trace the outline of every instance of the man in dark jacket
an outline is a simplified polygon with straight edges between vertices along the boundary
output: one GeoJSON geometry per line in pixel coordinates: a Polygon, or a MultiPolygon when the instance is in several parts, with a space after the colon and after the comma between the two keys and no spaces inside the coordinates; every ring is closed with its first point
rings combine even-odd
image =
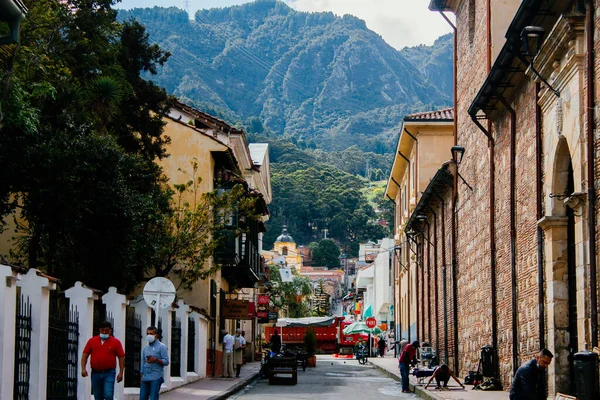
{"type": "Polygon", "coordinates": [[[273,334],[270,339],[271,349],[275,354],[279,353],[281,349],[281,338],[279,334],[277,329],[276,328],[273,334]]]}
{"type": "Polygon", "coordinates": [[[542,349],[535,358],[524,364],[517,370],[511,388],[509,396],[510,400],[541,400],[547,398],[544,376],[544,370],[549,366],[552,361],[553,355],[548,349],[542,349]]]}

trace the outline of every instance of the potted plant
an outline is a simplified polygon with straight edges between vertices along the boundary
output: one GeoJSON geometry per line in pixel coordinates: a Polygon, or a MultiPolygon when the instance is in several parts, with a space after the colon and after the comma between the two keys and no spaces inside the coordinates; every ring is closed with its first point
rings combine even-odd
{"type": "Polygon", "coordinates": [[[305,350],[307,354],[307,367],[316,367],[316,358],[315,354],[316,348],[316,344],[317,340],[315,331],[312,329],[308,329],[304,335],[303,341],[304,339],[305,350]]]}

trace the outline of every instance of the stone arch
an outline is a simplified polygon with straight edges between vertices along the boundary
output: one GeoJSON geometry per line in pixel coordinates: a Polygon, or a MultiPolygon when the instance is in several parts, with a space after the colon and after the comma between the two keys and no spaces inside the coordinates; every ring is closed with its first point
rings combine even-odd
{"type": "Polygon", "coordinates": [[[561,135],[558,141],[555,152],[552,174],[552,191],[550,199],[551,203],[551,214],[556,217],[564,217],[567,213],[567,208],[564,202],[564,196],[568,195],[567,190],[569,179],[573,177],[572,161],[568,143],[566,138],[561,135]]]}
{"type": "Polygon", "coordinates": [[[572,155],[567,139],[561,134],[556,145],[550,173],[551,179],[549,203],[550,214],[543,218],[540,223],[545,235],[545,255],[544,253],[547,309],[547,347],[556,355],[548,371],[550,393],[558,392],[570,393],[572,384],[572,369],[570,354],[577,345],[577,319],[576,268],[577,264],[575,248],[575,222],[574,211],[565,204],[565,199],[574,192],[574,176],[572,155]]]}

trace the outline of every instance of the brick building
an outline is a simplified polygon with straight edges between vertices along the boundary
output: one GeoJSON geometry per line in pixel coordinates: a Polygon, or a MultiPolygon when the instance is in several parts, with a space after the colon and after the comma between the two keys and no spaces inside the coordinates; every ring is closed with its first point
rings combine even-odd
{"type": "Polygon", "coordinates": [[[432,0],[429,8],[434,11],[451,12],[455,14],[455,89],[454,150],[429,183],[406,224],[410,246],[397,243],[402,253],[414,256],[416,282],[421,294],[415,299],[418,339],[432,341],[443,359],[461,376],[477,368],[481,346],[492,345],[495,350],[496,375],[507,389],[516,368],[543,347],[549,348],[556,356],[548,371],[548,393],[574,393],[571,354],[598,345],[597,264],[597,207],[600,141],[595,134],[597,119],[594,113],[599,94],[595,81],[600,65],[597,49],[600,43],[594,36],[599,24],[596,1],[496,0],[432,0]]]}

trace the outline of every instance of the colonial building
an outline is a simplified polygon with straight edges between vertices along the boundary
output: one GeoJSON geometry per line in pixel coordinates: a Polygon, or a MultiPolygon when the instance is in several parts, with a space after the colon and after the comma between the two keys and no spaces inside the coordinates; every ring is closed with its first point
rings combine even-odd
{"type": "Polygon", "coordinates": [[[296,243],[291,235],[287,230],[287,226],[283,226],[282,232],[280,236],[278,236],[274,244],[274,248],[270,251],[263,251],[262,253],[267,263],[274,263],[281,267],[291,268],[295,268],[296,273],[301,273],[303,268],[303,260],[302,256],[298,250],[296,243]]]}
{"type": "MultiPolygon", "coordinates": [[[[407,265],[417,284],[400,290],[399,305],[403,306],[404,292],[420,290],[418,297],[409,296],[409,309],[416,313],[417,339],[432,339],[442,360],[446,359],[460,377],[477,367],[483,345],[493,346],[493,373],[507,389],[518,366],[546,347],[556,355],[548,371],[548,394],[576,392],[572,354],[598,345],[597,262],[598,227],[596,203],[599,173],[596,104],[599,94],[594,83],[600,66],[596,33],[599,24],[595,1],[495,0],[431,0],[430,10],[455,13],[455,88],[453,154],[449,162],[441,162],[403,229],[410,234],[401,252],[416,260],[417,270],[407,265]]],[[[396,268],[406,265],[400,256],[396,268]]]]}
{"type": "Polygon", "coordinates": [[[398,338],[431,340],[432,336],[430,332],[425,332],[417,323],[419,312],[417,303],[424,299],[423,270],[415,245],[415,235],[407,222],[416,216],[415,209],[431,179],[435,176],[441,163],[449,158],[452,144],[453,120],[453,109],[443,109],[435,111],[407,115],[404,119],[385,195],[395,203],[394,243],[388,247],[394,247],[395,261],[393,275],[394,316],[389,317],[395,321],[395,329],[398,338]]]}
{"type": "Polygon", "coordinates": [[[264,273],[264,261],[260,255],[264,222],[268,217],[268,205],[271,201],[271,190],[268,151],[268,144],[249,145],[243,131],[234,128],[218,119],[179,102],[172,108],[165,125],[164,134],[172,139],[166,151],[171,155],[159,162],[171,184],[188,183],[192,172],[192,162],[197,164],[197,176],[202,179],[197,189],[198,195],[216,190],[229,190],[235,183],[244,186],[245,196],[257,198],[255,213],[264,217],[256,222],[237,212],[228,215],[225,230],[221,233],[225,239],[208,263],[207,269],[215,263],[220,267],[213,275],[194,284],[193,290],[181,292],[181,296],[187,303],[200,309],[210,320],[207,336],[208,374],[220,374],[221,362],[221,333],[224,328],[230,333],[239,327],[246,330],[250,343],[256,335],[254,318],[247,320],[242,318],[228,319],[224,313],[224,307],[229,300],[240,300],[255,301],[255,287],[264,273]],[[241,227],[245,228],[242,234],[237,233],[241,227]]]}

